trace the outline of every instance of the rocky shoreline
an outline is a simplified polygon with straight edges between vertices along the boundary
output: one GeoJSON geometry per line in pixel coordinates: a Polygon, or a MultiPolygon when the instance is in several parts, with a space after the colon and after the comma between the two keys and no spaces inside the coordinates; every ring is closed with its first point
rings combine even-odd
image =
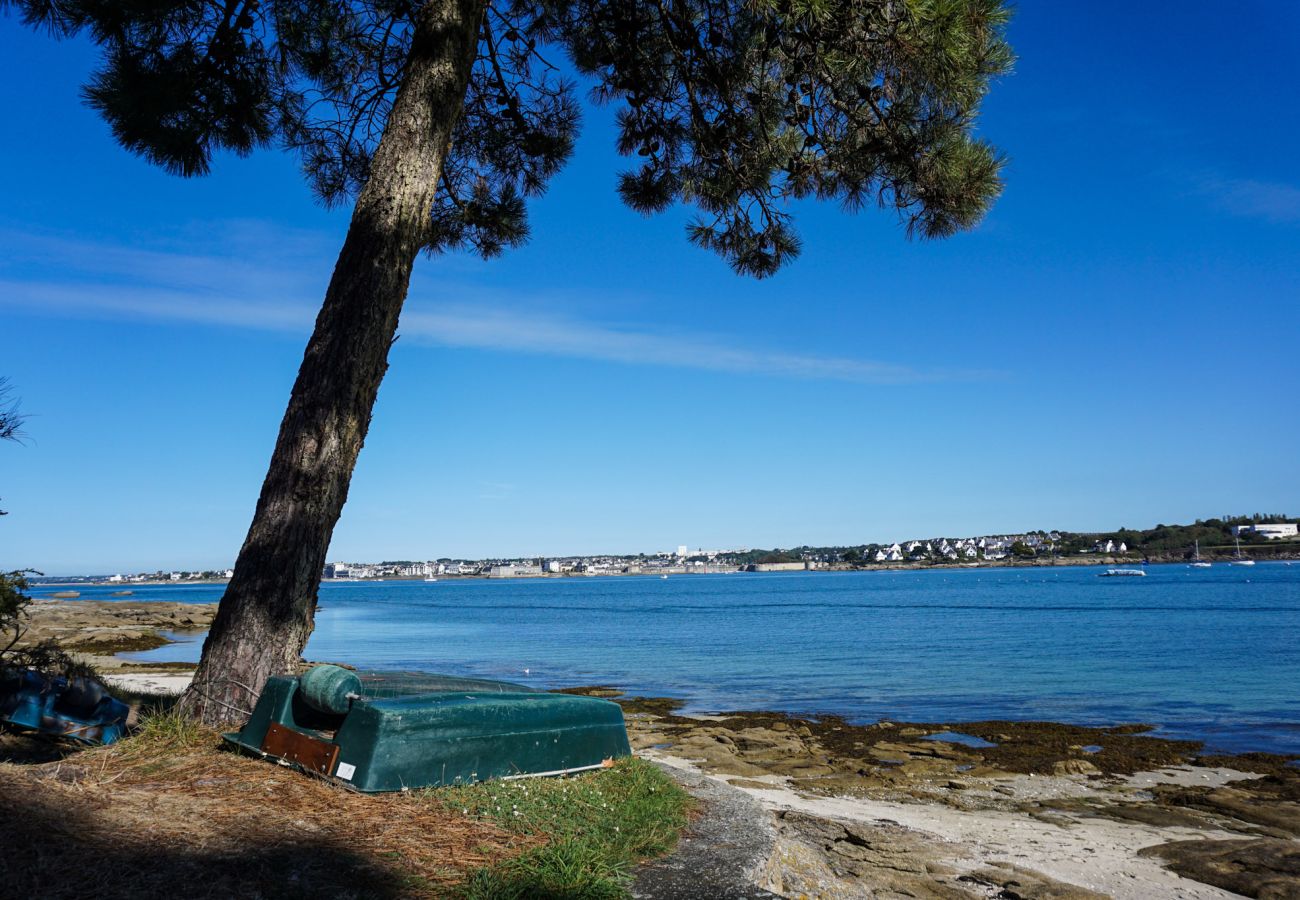
{"type": "Polygon", "coordinates": [[[759,883],[781,896],[830,898],[917,897],[1089,898],[1093,897],[1300,898],[1300,771],[1293,758],[1262,754],[1226,757],[1201,754],[1199,743],[1149,737],[1142,725],[1097,728],[1038,722],[912,723],[850,724],[836,717],[809,719],[758,711],[692,718],[677,714],[677,700],[626,698],[610,687],[578,690],[623,703],[634,751],[651,759],[726,782],[756,798],[773,817],[778,842],[759,883]]]}
{"type": "MultiPolygon", "coordinates": [[[[574,689],[621,703],[635,752],[694,777],[709,778],[749,794],[760,803],[776,836],[769,860],[755,876],[760,886],[783,896],[850,900],[873,897],[967,898],[1224,898],[1238,896],[1300,899],[1300,769],[1293,758],[1264,754],[1206,756],[1198,743],[1151,738],[1142,724],[1097,728],[1056,723],[1011,721],[853,724],[834,716],[807,718],[762,711],[706,716],[682,716],[678,699],[626,697],[614,687],[574,689]]],[[[187,666],[135,664],[114,655],[168,643],[162,632],[200,631],[209,627],[216,605],[150,602],[38,601],[32,605],[26,641],[53,639],[105,672],[106,679],[135,690],[177,691],[188,681],[187,666]]]]}
{"type": "Polygon", "coordinates": [[[216,612],[216,604],[145,601],[48,600],[37,599],[28,608],[21,645],[51,640],[101,671],[176,669],[177,665],[171,664],[142,666],[122,659],[116,655],[123,652],[155,649],[172,642],[160,632],[180,633],[205,631],[209,628],[216,612]]]}

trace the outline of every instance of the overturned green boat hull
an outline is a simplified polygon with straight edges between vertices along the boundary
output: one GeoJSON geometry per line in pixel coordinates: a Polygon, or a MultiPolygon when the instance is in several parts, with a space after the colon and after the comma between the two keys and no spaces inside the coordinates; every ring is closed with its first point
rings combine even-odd
{"type": "Polygon", "coordinates": [[[270,678],[247,724],[238,732],[224,736],[240,748],[337,780],[365,793],[471,783],[488,779],[563,774],[599,767],[605,760],[630,754],[622,710],[617,704],[596,698],[536,692],[513,684],[448,680],[459,689],[371,700],[347,691],[349,684],[329,684],[325,692],[302,688],[299,677],[270,678]]]}

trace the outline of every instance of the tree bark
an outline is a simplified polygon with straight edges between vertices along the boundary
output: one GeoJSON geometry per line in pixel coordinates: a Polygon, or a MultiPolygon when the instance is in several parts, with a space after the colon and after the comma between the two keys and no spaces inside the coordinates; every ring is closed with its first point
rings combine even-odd
{"type": "Polygon", "coordinates": [[[360,196],[294,386],[251,525],[207,639],[193,683],[181,700],[184,711],[213,726],[242,717],[251,709],[268,676],[295,669],[311,632],[325,557],[369,423],[407,292],[414,259],[426,241],[435,191],[466,92],[486,0],[432,0],[418,11],[406,70],[360,196]]]}

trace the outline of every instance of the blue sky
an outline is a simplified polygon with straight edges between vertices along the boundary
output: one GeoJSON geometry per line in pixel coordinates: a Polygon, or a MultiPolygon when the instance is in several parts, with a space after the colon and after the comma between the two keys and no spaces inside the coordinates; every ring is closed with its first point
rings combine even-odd
{"type": "MultiPolygon", "coordinates": [[[[909,242],[890,215],[804,203],[796,212],[806,250],[796,263],[766,282],[742,279],[682,236],[689,209],[645,219],[622,206],[612,188],[619,169],[608,112],[589,108],[576,155],[531,212],[534,240],[495,262],[457,255],[419,261],[397,345],[330,555],[342,559],[650,551],[668,548],[834,544],[1052,527],[1087,530],[1300,507],[1295,455],[1300,432],[1300,182],[1294,60],[1300,57],[1300,6],[1280,3],[1186,4],[1174,15],[1153,5],[1084,1],[1023,4],[1010,32],[1021,61],[987,100],[981,129],[1010,155],[1005,195],[979,229],[944,242],[909,242]]],[[[77,99],[95,52],[83,42],[58,43],[0,17],[0,107],[12,129],[0,148],[0,318],[4,339],[0,363],[30,415],[27,444],[0,446],[0,565],[62,573],[230,565],[242,543],[292,380],[348,218],[315,205],[292,157],[275,151],[220,159],[207,179],[173,179],[116,147],[104,124],[77,99]]]]}

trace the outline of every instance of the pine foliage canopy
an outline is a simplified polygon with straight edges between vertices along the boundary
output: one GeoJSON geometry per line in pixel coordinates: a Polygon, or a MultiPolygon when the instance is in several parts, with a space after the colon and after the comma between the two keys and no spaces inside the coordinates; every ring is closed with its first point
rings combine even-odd
{"type": "MultiPolygon", "coordinates": [[[[871,204],[895,210],[911,235],[940,238],[976,224],[1000,191],[1001,154],[974,133],[979,106],[993,79],[1008,71],[1014,59],[1003,34],[1010,13],[1003,0],[489,0],[479,27],[477,56],[423,243],[431,251],[467,246],[488,257],[527,240],[526,198],[538,196],[571,153],[579,122],[578,81],[586,81],[596,102],[617,105],[617,148],[634,163],[620,178],[619,193],[632,208],[650,215],[682,201],[699,209],[689,239],[723,256],[738,272],[764,277],[798,254],[800,243],[791,221],[790,201],[808,197],[838,201],[851,210],[871,204]]],[[[220,150],[243,154],[274,143],[298,152],[312,189],[326,203],[342,203],[361,189],[402,77],[419,3],[385,0],[0,0],[28,23],[65,36],[86,32],[105,50],[102,65],[85,87],[85,100],[103,115],[122,145],[179,176],[204,175],[220,150]]]]}

